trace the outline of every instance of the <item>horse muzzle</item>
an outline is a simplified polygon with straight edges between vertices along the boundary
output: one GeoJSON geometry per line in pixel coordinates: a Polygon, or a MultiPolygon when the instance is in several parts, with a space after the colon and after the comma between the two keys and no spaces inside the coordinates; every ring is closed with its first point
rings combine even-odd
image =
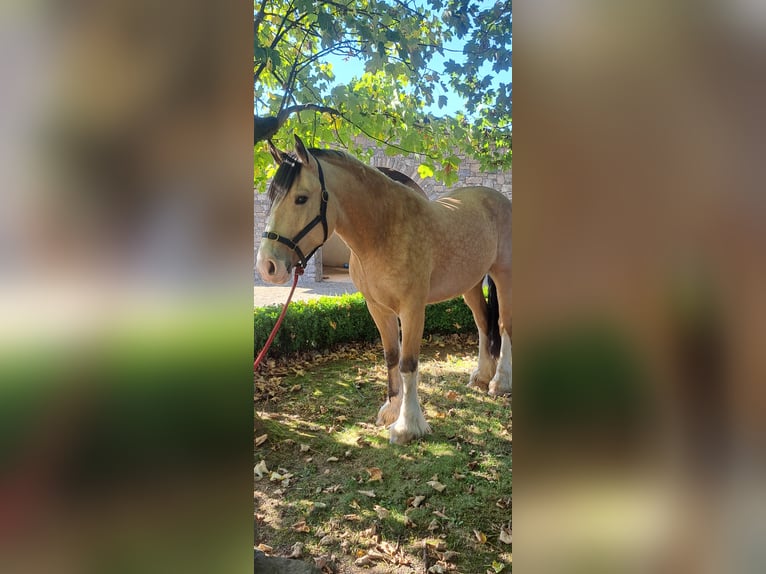
{"type": "Polygon", "coordinates": [[[263,252],[259,250],[256,262],[256,267],[261,277],[265,282],[273,284],[283,284],[289,281],[293,264],[282,260],[273,254],[263,252]]]}

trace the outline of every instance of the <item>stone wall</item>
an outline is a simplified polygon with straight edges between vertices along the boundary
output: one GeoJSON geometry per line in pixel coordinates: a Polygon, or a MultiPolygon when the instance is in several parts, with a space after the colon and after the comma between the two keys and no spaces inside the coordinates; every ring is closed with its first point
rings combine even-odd
{"type": "MultiPolygon", "coordinates": [[[[496,189],[512,200],[512,171],[500,172],[482,172],[478,160],[463,157],[459,169],[459,178],[454,187],[474,185],[481,185],[496,189]]],[[[449,190],[444,184],[437,182],[432,178],[420,179],[417,170],[421,160],[415,156],[386,156],[382,149],[377,149],[369,163],[376,166],[393,168],[409,176],[421,186],[432,199],[449,190]]],[[[261,235],[264,230],[269,206],[269,202],[265,193],[261,194],[256,192],[254,216],[255,246],[256,252],[261,239],[261,235]]],[[[321,260],[322,250],[320,249],[313,257],[304,276],[321,282],[322,275],[321,260]]],[[[256,271],[255,276],[256,283],[261,283],[260,278],[256,271]]]]}

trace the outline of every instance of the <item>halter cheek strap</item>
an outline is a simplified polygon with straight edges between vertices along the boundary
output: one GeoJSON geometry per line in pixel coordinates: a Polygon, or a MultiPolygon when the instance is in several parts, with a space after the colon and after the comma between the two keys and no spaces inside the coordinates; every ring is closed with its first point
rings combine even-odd
{"type": "Polygon", "coordinates": [[[322,167],[317,159],[318,172],[321,189],[320,213],[311,221],[294,237],[290,239],[273,232],[263,232],[262,238],[273,240],[283,244],[293,251],[295,251],[299,258],[299,266],[303,269],[305,269],[310,259],[321,246],[327,241],[328,233],[328,227],[326,215],[329,196],[325,183],[322,167]],[[306,257],[298,245],[299,241],[314,229],[321,222],[323,229],[323,241],[317,245],[306,257]]]}

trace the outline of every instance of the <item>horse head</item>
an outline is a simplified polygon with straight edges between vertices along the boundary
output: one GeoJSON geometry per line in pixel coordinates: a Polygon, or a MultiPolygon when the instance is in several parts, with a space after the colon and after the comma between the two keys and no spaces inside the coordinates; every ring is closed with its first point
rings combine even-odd
{"type": "Polygon", "coordinates": [[[279,167],[271,182],[268,192],[272,203],[266,227],[257,255],[256,267],[264,281],[271,283],[284,283],[289,279],[292,268],[305,266],[316,250],[322,246],[334,229],[335,215],[333,209],[328,209],[329,195],[326,188],[323,169],[317,160],[306,148],[300,138],[295,135],[295,152],[284,152],[279,150],[269,141],[269,150],[279,167]]]}

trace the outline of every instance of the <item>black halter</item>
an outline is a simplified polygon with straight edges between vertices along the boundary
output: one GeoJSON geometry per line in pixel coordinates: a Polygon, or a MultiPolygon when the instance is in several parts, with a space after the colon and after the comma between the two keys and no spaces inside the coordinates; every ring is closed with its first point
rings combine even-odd
{"type": "Polygon", "coordinates": [[[317,159],[318,174],[321,187],[321,194],[320,213],[310,222],[291,240],[276,233],[272,232],[263,232],[262,237],[282,243],[292,250],[295,251],[299,258],[299,267],[305,269],[308,262],[317,250],[326,242],[328,235],[328,227],[326,214],[329,195],[326,188],[322,167],[317,159]],[[322,242],[318,245],[305,257],[298,244],[301,239],[309,233],[318,223],[322,224],[324,235],[322,242]]]}

